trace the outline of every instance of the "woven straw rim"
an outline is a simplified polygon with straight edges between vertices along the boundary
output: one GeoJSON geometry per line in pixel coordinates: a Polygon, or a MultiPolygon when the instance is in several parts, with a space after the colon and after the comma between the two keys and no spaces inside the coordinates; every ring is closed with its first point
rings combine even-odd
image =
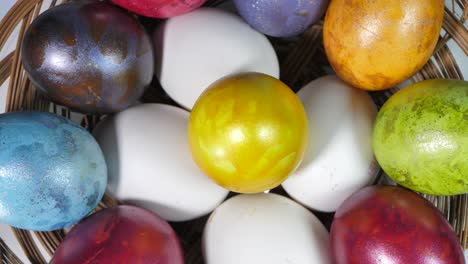
{"type": "MultiPolygon", "coordinates": [[[[15,28],[20,24],[20,31],[15,50],[0,61],[0,85],[9,79],[6,111],[51,111],[69,118],[71,113],[68,109],[59,107],[43,98],[28,79],[21,63],[19,49],[22,37],[32,20],[38,16],[44,0],[18,0],[16,4],[12,7],[0,23],[1,32],[0,37],[0,50],[2,50],[15,28]]],[[[292,39],[270,39],[276,50],[281,66],[281,80],[293,88],[301,87],[312,80],[325,75],[328,64],[322,44],[322,32],[323,20],[310,27],[302,36],[292,39]]],[[[450,4],[446,4],[443,26],[445,33],[440,37],[432,58],[423,68],[410,79],[415,82],[427,79],[434,79],[438,78],[463,80],[464,78],[453,54],[447,45],[449,40],[453,40],[465,54],[465,61],[468,54],[468,30],[463,26],[468,16],[468,6],[466,0],[452,0],[450,4]],[[463,10],[463,14],[457,16],[455,9],[463,10]]],[[[455,196],[438,196],[422,195],[439,209],[453,227],[465,249],[468,248],[468,194],[455,196]]],[[[51,257],[65,236],[64,230],[49,232],[33,232],[13,228],[15,235],[28,259],[33,263],[47,263],[33,239],[34,234],[51,257]]],[[[183,223],[173,223],[173,227],[178,233],[184,247],[186,262],[192,264],[202,263],[200,240],[206,217],[183,223]]],[[[0,238],[0,264],[18,264],[22,263],[0,238]]],[[[397,89],[391,89],[386,91],[370,92],[376,104],[380,107],[397,89]]],[[[154,102],[173,103],[170,99],[164,98],[155,90],[147,92],[143,98],[143,102],[154,102]]],[[[120,202],[106,194],[95,210],[116,206],[120,202]]],[[[85,116],[81,124],[90,131],[99,120],[100,116],[85,116]]],[[[218,6],[227,0],[208,0],[205,6],[218,6]]],[[[49,8],[68,0],[61,1],[53,0],[49,8]]],[[[381,176],[377,183],[386,182],[388,178],[381,176]]],[[[273,191],[288,196],[279,188],[273,191]]]]}

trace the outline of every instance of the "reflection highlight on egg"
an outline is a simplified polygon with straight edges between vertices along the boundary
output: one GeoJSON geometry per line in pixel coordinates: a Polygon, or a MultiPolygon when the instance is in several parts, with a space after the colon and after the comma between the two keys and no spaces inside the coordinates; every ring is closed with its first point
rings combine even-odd
{"type": "Polygon", "coordinates": [[[244,193],[262,192],[277,186],[297,167],[301,160],[307,143],[307,119],[302,105],[297,97],[290,88],[277,79],[261,73],[244,73],[230,76],[221,79],[210,86],[197,101],[190,115],[188,132],[189,142],[194,160],[203,171],[218,184],[232,191],[244,193]]]}

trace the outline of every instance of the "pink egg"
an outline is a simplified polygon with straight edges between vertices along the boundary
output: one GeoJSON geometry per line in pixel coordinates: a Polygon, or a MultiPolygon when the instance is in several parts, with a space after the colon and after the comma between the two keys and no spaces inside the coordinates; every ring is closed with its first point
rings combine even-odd
{"type": "Polygon", "coordinates": [[[187,13],[201,6],[206,0],[111,0],[113,3],[140,15],[157,18],[167,18],[187,13]]]}

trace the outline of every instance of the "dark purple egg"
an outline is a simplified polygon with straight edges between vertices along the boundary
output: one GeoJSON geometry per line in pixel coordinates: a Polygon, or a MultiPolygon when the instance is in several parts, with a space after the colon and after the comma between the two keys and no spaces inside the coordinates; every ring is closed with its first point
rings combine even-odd
{"type": "Polygon", "coordinates": [[[143,27],[134,17],[116,7],[100,2],[84,1],[60,5],[43,13],[34,21],[25,34],[21,48],[23,65],[33,83],[37,86],[39,90],[58,103],[84,113],[110,113],[120,111],[128,107],[140,98],[152,79],[154,69],[153,52],[150,39],[143,27]]]}
{"type": "Polygon", "coordinates": [[[328,5],[329,0],[307,0],[309,1],[299,0],[234,0],[237,9],[241,16],[255,29],[267,35],[278,37],[289,37],[297,35],[303,32],[312,24],[316,22],[323,16],[328,5]]]}

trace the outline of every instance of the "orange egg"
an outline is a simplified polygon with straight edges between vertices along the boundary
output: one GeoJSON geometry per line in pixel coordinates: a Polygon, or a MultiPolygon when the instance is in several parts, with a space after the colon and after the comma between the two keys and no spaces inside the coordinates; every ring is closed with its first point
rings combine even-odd
{"type": "Polygon", "coordinates": [[[444,14],[444,0],[403,0],[399,1],[377,0],[332,0],[328,9],[325,19],[323,33],[325,51],[330,62],[338,76],[353,86],[368,90],[381,90],[390,88],[404,81],[420,70],[430,57],[436,45],[441,28],[444,14]]]}

